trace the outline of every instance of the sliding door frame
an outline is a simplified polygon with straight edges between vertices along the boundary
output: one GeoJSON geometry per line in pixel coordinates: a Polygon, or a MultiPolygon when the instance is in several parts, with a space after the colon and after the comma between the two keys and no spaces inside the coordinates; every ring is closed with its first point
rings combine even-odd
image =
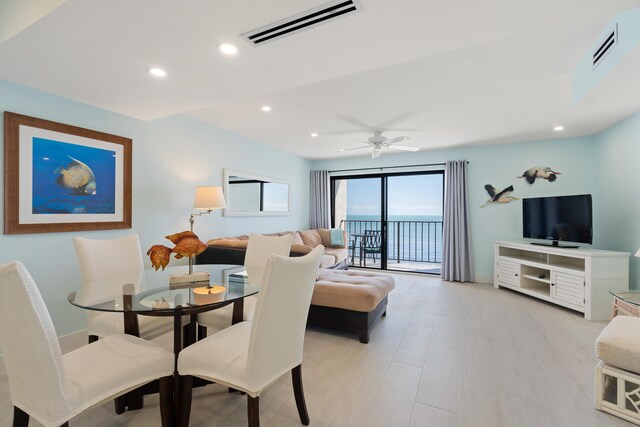
{"type": "MultiPolygon", "coordinates": [[[[444,192],[445,170],[431,170],[429,171],[385,172],[343,175],[330,176],[331,208],[331,227],[336,228],[340,225],[335,223],[335,202],[336,188],[335,183],[336,181],[352,179],[364,179],[377,178],[381,179],[380,192],[381,201],[380,212],[382,236],[381,261],[381,265],[380,270],[388,270],[388,250],[388,177],[419,175],[442,175],[442,199],[441,204],[444,210],[444,192]]],[[[373,269],[372,267],[362,267],[373,269]]]]}

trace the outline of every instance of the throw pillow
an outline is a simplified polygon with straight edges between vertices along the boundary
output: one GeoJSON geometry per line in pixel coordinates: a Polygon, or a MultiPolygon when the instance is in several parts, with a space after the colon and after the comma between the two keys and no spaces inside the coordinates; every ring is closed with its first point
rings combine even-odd
{"type": "Polygon", "coordinates": [[[344,245],[344,240],[343,233],[342,229],[337,229],[335,228],[330,230],[330,240],[331,246],[339,246],[343,247],[344,245]]]}

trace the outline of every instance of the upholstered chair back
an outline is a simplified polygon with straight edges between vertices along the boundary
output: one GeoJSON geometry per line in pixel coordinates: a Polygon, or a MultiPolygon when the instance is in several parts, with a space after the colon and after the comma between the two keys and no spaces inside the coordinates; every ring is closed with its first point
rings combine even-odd
{"type": "Polygon", "coordinates": [[[271,255],[289,256],[293,239],[293,234],[288,234],[281,236],[266,236],[259,234],[251,233],[248,241],[244,264],[248,272],[250,284],[260,284],[263,280],[267,262],[271,255]]]}
{"type": "Polygon", "coordinates": [[[265,273],[265,278],[258,296],[252,326],[248,352],[247,369],[247,378],[251,389],[260,390],[267,386],[272,380],[302,363],[303,346],[306,323],[317,272],[325,248],[321,244],[304,257],[286,257],[275,254],[269,258],[265,273]]]}
{"type": "Polygon", "coordinates": [[[13,405],[45,419],[55,419],[64,417],[70,411],[67,399],[68,393],[64,365],[57,335],[48,311],[39,291],[27,270],[20,262],[12,262],[0,266],[0,284],[2,291],[0,302],[0,344],[9,381],[11,401],[13,405]]]}
{"type": "Polygon", "coordinates": [[[113,275],[118,274],[142,271],[144,267],[141,248],[139,238],[137,234],[130,235],[113,239],[99,240],[76,237],[73,240],[83,279],[85,283],[96,281],[113,275]]]}

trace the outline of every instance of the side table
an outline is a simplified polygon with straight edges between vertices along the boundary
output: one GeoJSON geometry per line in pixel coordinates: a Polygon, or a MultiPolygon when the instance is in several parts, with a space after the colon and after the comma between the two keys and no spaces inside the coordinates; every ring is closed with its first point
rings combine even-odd
{"type": "Polygon", "coordinates": [[[635,317],[640,317],[640,291],[630,291],[628,292],[610,292],[614,298],[611,317],[612,318],[620,314],[635,317]]]}

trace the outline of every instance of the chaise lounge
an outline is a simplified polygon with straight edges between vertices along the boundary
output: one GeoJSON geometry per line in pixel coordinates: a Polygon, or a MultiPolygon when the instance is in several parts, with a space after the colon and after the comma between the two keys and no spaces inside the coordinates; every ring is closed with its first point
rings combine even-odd
{"type": "MultiPolygon", "coordinates": [[[[291,248],[290,256],[300,256],[311,251],[315,247],[321,244],[325,246],[325,251],[317,277],[308,318],[307,325],[353,333],[357,334],[361,343],[368,343],[371,329],[386,313],[388,294],[395,286],[394,279],[388,275],[359,271],[347,271],[341,269],[346,267],[347,251],[347,236],[343,230],[343,245],[331,245],[330,229],[317,229],[295,232],[286,232],[271,234],[276,236],[293,233],[294,239],[291,248]]],[[[208,243],[208,248],[201,254],[196,257],[196,264],[234,264],[243,265],[249,236],[237,236],[239,237],[211,239],[208,243]]]]}

